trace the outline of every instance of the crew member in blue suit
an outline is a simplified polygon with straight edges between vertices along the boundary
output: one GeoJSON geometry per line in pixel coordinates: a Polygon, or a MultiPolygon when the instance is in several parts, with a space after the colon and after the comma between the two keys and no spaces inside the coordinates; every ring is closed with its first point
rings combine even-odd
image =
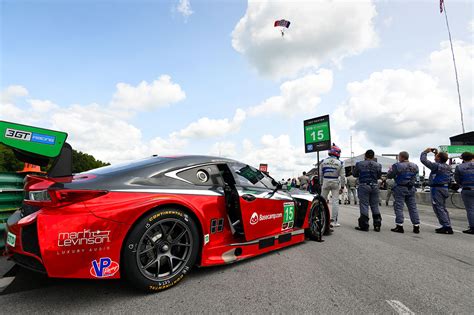
{"type": "Polygon", "coordinates": [[[437,217],[441,227],[435,230],[436,233],[445,234],[453,234],[449,214],[446,208],[446,200],[449,196],[448,189],[448,185],[451,180],[451,167],[447,164],[448,156],[445,152],[438,152],[438,150],[434,148],[428,148],[421,153],[420,160],[423,164],[431,170],[429,177],[429,184],[431,192],[432,207],[437,217]],[[435,153],[435,162],[432,162],[427,159],[427,154],[431,152],[435,153]]]}
{"type": "Polygon", "coordinates": [[[474,159],[474,154],[469,152],[464,152],[461,156],[463,163],[457,166],[455,170],[455,180],[462,188],[461,196],[465,206],[467,212],[467,216],[469,225],[469,229],[463,231],[463,233],[474,234],[474,164],[473,157],[474,159]]]}
{"type": "Polygon", "coordinates": [[[362,231],[369,231],[369,219],[368,215],[369,205],[371,209],[373,218],[374,231],[380,232],[382,218],[379,209],[379,194],[378,181],[381,177],[382,169],[381,164],[374,161],[375,155],[374,150],[367,150],[365,154],[365,160],[357,163],[354,169],[354,176],[359,179],[358,195],[359,199],[360,217],[358,220],[359,225],[355,229],[362,231]]]}
{"type": "Polygon", "coordinates": [[[398,158],[399,162],[392,165],[386,176],[395,180],[395,186],[392,190],[394,195],[394,210],[396,218],[395,219],[396,227],[390,230],[394,232],[404,233],[403,222],[404,224],[404,217],[403,212],[404,204],[406,203],[413,226],[413,232],[418,234],[420,230],[419,227],[420,221],[415,198],[416,190],[415,186],[416,178],[419,172],[419,168],[416,164],[409,161],[409,154],[405,150],[399,153],[398,158]]]}

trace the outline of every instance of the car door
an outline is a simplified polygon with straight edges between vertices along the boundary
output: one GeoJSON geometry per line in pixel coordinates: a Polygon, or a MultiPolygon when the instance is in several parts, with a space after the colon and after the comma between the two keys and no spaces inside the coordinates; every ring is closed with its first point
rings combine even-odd
{"type": "Polygon", "coordinates": [[[238,192],[245,237],[247,241],[254,240],[262,237],[279,234],[283,231],[288,230],[293,228],[295,207],[292,197],[280,191],[273,192],[276,187],[274,182],[271,178],[260,171],[250,166],[240,163],[234,163],[230,165],[234,175],[238,192]]]}

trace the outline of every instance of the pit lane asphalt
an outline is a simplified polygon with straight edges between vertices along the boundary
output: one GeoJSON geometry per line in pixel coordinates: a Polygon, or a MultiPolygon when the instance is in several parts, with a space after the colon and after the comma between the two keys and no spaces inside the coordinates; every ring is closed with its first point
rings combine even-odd
{"type": "MultiPolygon", "coordinates": [[[[340,227],[322,243],[309,242],[231,265],[193,270],[186,279],[172,289],[156,294],[143,294],[135,291],[120,281],[99,281],[47,279],[34,273],[21,269],[16,274],[16,278],[0,297],[1,313],[143,313],[207,313],[211,312],[256,313],[373,313],[396,314],[395,310],[387,301],[399,301],[414,313],[447,313],[472,314],[474,307],[474,236],[456,232],[452,235],[437,235],[433,230],[437,223],[430,207],[420,206],[422,223],[420,235],[411,233],[411,223],[405,222],[405,234],[389,232],[394,224],[392,208],[382,207],[383,223],[382,232],[359,232],[354,229],[358,215],[358,209],[354,206],[340,206],[340,227]]],[[[459,231],[466,228],[465,210],[450,211],[454,229],[459,231]]]]}

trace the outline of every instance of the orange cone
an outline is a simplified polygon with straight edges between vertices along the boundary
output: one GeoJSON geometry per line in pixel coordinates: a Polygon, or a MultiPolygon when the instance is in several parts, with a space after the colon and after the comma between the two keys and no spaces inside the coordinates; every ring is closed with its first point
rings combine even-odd
{"type": "Polygon", "coordinates": [[[42,172],[40,168],[40,166],[28,163],[25,163],[22,171],[17,171],[17,173],[40,173],[44,174],[46,172],[42,172]]]}

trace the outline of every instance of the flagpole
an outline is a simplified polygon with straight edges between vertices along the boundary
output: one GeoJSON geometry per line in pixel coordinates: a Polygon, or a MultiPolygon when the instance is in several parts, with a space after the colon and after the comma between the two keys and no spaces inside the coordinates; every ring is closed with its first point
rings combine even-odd
{"type": "Polygon", "coordinates": [[[465,133],[464,122],[463,117],[463,113],[461,99],[459,83],[457,69],[453,47],[451,34],[448,21],[446,9],[444,2],[443,0],[441,3],[444,13],[448,32],[450,44],[452,55],[453,62],[455,75],[457,87],[458,99],[460,111],[461,120],[462,128],[462,132],[465,133]]]}

